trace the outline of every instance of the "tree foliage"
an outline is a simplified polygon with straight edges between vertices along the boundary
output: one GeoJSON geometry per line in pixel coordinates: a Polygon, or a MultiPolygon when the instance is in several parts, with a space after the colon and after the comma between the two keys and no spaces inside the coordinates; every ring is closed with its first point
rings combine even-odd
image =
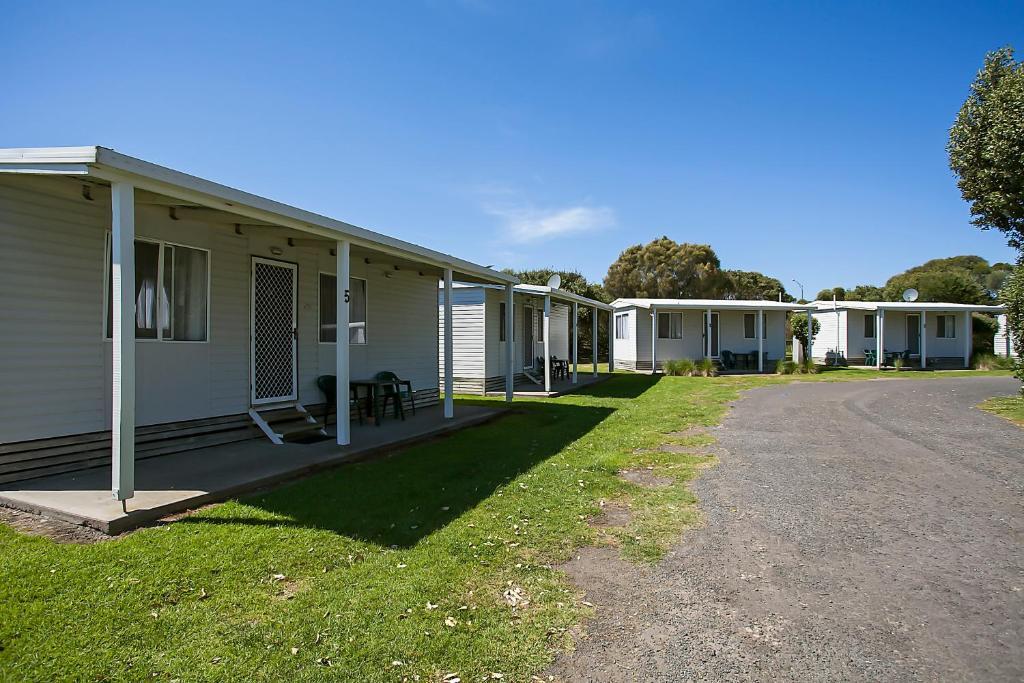
{"type": "Polygon", "coordinates": [[[665,235],[645,245],[634,245],[624,250],[610,267],[604,282],[604,287],[610,297],[617,298],[713,298],[719,294],[727,278],[721,269],[719,259],[709,244],[677,243],[665,235]]]}
{"type": "Polygon", "coordinates": [[[971,87],[970,93],[963,105],[951,130],[947,148],[951,168],[958,177],[958,186],[964,199],[971,204],[972,223],[984,230],[995,228],[1004,233],[1010,245],[1019,250],[1024,249],[1024,64],[1015,60],[1013,48],[1005,47],[988,54],[971,87]]]}
{"type": "Polygon", "coordinates": [[[973,304],[982,304],[991,303],[991,297],[978,281],[965,272],[957,270],[919,270],[894,276],[888,280],[884,288],[883,301],[900,301],[905,290],[912,288],[919,292],[918,301],[929,302],[943,302],[973,304]]]}
{"type": "MultiPolygon", "coordinates": [[[[808,330],[807,313],[793,313],[789,318],[789,331],[792,337],[800,342],[804,352],[804,357],[806,357],[807,342],[808,340],[807,332],[808,330]]],[[[813,335],[817,336],[820,331],[820,320],[812,318],[813,335]]]]}
{"type": "Polygon", "coordinates": [[[790,302],[794,300],[786,291],[780,280],[755,271],[725,270],[721,287],[717,295],[718,298],[743,300],[761,300],[778,301],[781,292],[782,301],[790,302]]]}
{"type": "Polygon", "coordinates": [[[819,291],[814,299],[821,301],[826,301],[831,300],[842,301],[846,300],[846,290],[842,287],[833,287],[835,288],[824,289],[819,291]]]}
{"type": "MultiPolygon", "coordinates": [[[[999,300],[1006,308],[1008,332],[1011,336],[1014,347],[1018,354],[1015,367],[1015,375],[1024,383],[1024,360],[1018,356],[1024,351],[1024,256],[1022,256],[1013,270],[1006,278],[999,293],[999,300]]],[[[1024,394],[1024,387],[1021,388],[1022,394],[1024,394]]]]}
{"type": "Polygon", "coordinates": [[[878,301],[883,300],[884,293],[882,288],[874,285],[860,284],[851,289],[846,291],[846,295],[845,300],[852,301],[878,301]]]}

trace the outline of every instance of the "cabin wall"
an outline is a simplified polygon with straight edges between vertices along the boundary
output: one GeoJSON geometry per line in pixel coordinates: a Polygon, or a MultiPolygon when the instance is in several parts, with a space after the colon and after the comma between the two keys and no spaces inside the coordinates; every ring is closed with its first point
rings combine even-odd
{"type": "MultiPolygon", "coordinates": [[[[100,431],[111,428],[111,341],[105,338],[106,244],[110,223],[110,193],[108,188],[93,187],[91,202],[81,196],[81,185],[61,178],[0,177],[0,280],[0,374],[6,381],[0,400],[0,443],[100,431]]],[[[298,400],[308,403],[323,402],[315,383],[317,375],[334,373],[334,344],[319,344],[318,272],[335,272],[329,248],[289,247],[287,239],[253,228],[239,236],[232,225],[171,218],[166,208],[139,204],[136,208],[136,235],[209,250],[210,288],[208,342],[136,341],[136,416],[138,426],[243,413],[250,407],[250,280],[253,255],[298,264],[298,400]],[[271,247],[282,249],[282,256],[272,256],[271,247]]],[[[352,345],[352,376],[358,378],[386,368],[413,382],[414,389],[435,400],[438,385],[437,278],[399,270],[384,278],[384,264],[369,265],[353,259],[351,275],[368,279],[367,345],[352,345]]]]}

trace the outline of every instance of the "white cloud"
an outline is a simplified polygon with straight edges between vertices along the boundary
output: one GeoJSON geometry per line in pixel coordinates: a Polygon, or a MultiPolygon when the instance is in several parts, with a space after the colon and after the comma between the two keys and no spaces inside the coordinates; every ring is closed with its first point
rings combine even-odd
{"type": "Polygon", "coordinates": [[[583,205],[544,210],[528,208],[485,206],[484,210],[489,214],[499,218],[503,221],[509,238],[516,243],[537,242],[601,230],[615,225],[616,221],[614,211],[608,207],[594,207],[583,205]]]}

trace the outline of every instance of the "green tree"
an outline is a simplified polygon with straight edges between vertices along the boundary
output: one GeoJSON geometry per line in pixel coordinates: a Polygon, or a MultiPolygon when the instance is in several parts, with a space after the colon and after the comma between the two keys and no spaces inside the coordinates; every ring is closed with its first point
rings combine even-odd
{"type": "MultiPolygon", "coordinates": [[[[1006,308],[1008,330],[1018,355],[1015,365],[1015,375],[1024,383],[1024,359],[1020,358],[1020,354],[1024,351],[1024,256],[1022,256],[1013,270],[1006,278],[999,293],[999,299],[1006,308]]],[[[1020,391],[1024,396],[1024,385],[1020,391]]]]}
{"type": "Polygon", "coordinates": [[[729,299],[748,300],[764,300],[777,301],[781,292],[783,301],[789,302],[793,300],[779,280],[755,271],[725,270],[722,285],[716,297],[729,299]]]}
{"type": "Polygon", "coordinates": [[[666,235],[645,245],[634,245],[624,250],[610,267],[604,281],[605,290],[612,298],[714,298],[724,285],[725,277],[720,267],[720,261],[710,245],[703,244],[677,243],[666,235]]]}
{"type": "Polygon", "coordinates": [[[1019,250],[1024,249],[1024,64],[1015,60],[1013,48],[1005,47],[988,54],[951,129],[947,148],[951,168],[958,178],[958,186],[964,199],[971,204],[972,223],[983,230],[995,228],[1004,233],[1010,245],[1019,250]]]}
{"type": "MultiPolygon", "coordinates": [[[[807,333],[808,329],[807,313],[793,313],[789,319],[789,328],[790,334],[794,339],[799,341],[804,352],[804,357],[806,358],[807,343],[808,339],[807,333]]],[[[812,318],[813,335],[817,336],[820,331],[820,321],[812,318]]]]}
{"type": "Polygon", "coordinates": [[[819,291],[816,296],[816,300],[824,301],[833,300],[833,298],[838,301],[842,301],[846,299],[846,290],[842,287],[833,287],[835,288],[824,289],[819,291]]]}
{"type": "Polygon", "coordinates": [[[846,292],[845,300],[850,301],[882,301],[884,296],[883,288],[872,285],[862,284],[854,287],[846,292]]]}
{"type": "MultiPolygon", "coordinates": [[[[556,273],[561,277],[560,289],[595,300],[605,302],[611,301],[601,284],[589,282],[580,272],[572,270],[558,270],[551,268],[536,269],[519,271],[508,269],[504,271],[519,278],[523,284],[546,285],[550,277],[556,273]]],[[[592,332],[592,322],[593,310],[587,306],[580,306],[579,311],[579,320],[578,325],[580,358],[590,358],[593,349],[592,332]]],[[[598,313],[598,356],[606,360],[607,351],[607,315],[598,313]]]]}
{"type": "Polygon", "coordinates": [[[891,277],[886,283],[883,292],[883,301],[900,301],[904,291],[910,288],[916,289],[919,294],[918,301],[929,302],[943,302],[973,304],[984,304],[991,303],[991,297],[981,284],[967,272],[962,270],[915,270],[891,277]]]}

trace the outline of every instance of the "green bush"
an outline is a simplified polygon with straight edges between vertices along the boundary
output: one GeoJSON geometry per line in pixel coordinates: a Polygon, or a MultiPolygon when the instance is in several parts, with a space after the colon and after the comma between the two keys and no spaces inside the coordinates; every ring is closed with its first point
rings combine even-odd
{"type": "Polygon", "coordinates": [[[1001,369],[1010,370],[1014,369],[1014,363],[1013,359],[988,353],[976,353],[972,358],[971,367],[980,370],[996,370],[1001,369]]]}
{"type": "Polygon", "coordinates": [[[896,371],[900,371],[904,365],[904,361],[902,357],[898,357],[893,360],[893,366],[896,371]]]}
{"type": "Polygon", "coordinates": [[[817,374],[819,370],[817,366],[812,358],[806,358],[800,363],[799,370],[800,374],[817,374]]]}
{"type": "Polygon", "coordinates": [[[673,376],[693,376],[695,373],[695,363],[689,359],[675,359],[664,362],[663,368],[666,375],[673,376]]]}
{"type": "Polygon", "coordinates": [[[713,360],[709,358],[703,358],[695,364],[695,368],[696,374],[706,377],[713,377],[718,374],[718,370],[713,360]]]}
{"type": "Polygon", "coordinates": [[[782,375],[787,375],[794,374],[797,370],[797,363],[785,360],[779,360],[776,365],[776,373],[782,375]]]}

